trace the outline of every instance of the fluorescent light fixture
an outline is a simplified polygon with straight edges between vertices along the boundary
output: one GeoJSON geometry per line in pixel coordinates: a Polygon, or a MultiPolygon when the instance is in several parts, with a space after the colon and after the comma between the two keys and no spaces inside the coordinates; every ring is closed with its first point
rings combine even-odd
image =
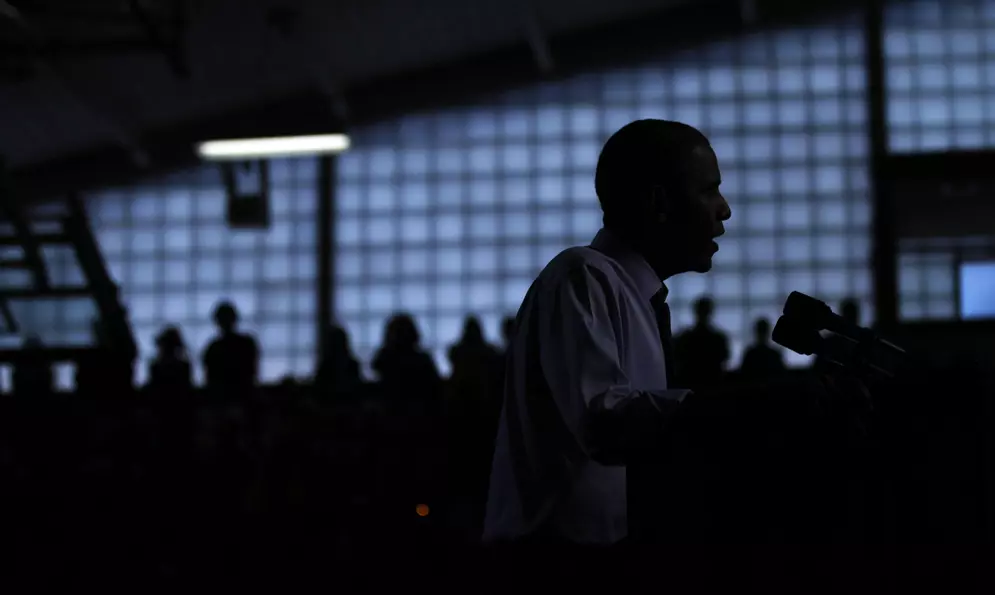
{"type": "Polygon", "coordinates": [[[213,161],[241,160],[342,153],[350,148],[350,137],[345,134],[318,135],[205,141],[197,145],[197,152],[202,159],[213,161]]]}

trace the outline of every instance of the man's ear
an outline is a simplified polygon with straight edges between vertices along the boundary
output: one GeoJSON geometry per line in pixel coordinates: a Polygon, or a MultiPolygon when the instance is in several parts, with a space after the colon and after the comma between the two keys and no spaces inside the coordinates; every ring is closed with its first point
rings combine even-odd
{"type": "Polygon", "coordinates": [[[671,206],[668,194],[663,186],[658,185],[651,188],[650,202],[652,210],[652,214],[660,224],[666,221],[670,214],[671,206]]]}

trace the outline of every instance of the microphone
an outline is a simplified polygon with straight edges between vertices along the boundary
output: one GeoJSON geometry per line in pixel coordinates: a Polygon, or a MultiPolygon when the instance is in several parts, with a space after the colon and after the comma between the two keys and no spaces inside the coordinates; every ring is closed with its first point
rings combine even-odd
{"type": "Polygon", "coordinates": [[[843,367],[861,372],[871,372],[891,377],[904,362],[905,350],[877,336],[873,330],[853,324],[832,311],[828,305],[810,296],[797,292],[792,292],[787,299],[783,311],[772,332],[772,341],[790,350],[803,355],[815,355],[843,367]],[[822,331],[828,331],[833,334],[824,338],[822,331]]]}
{"type": "Polygon", "coordinates": [[[855,340],[867,330],[848,321],[841,316],[833,312],[831,308],[826,303],[805,294],[795,291],[790,294],[785,303],[783,310],[784,315],[793,318],[806,321],[808,326],[814,327],[818,330],[826,330],[855,340]]]}

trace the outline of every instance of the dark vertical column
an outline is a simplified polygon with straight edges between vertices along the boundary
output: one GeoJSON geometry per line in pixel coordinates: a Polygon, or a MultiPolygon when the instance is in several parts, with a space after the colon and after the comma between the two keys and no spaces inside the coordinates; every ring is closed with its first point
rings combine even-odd
{"type": "Polygon", "coordinates": [[[872,213],[874,296],[877,326],[882,329],[893,328],[898,322],[897,241],[892,190],[887,170],[887,161],[889,156],[887,118],[883,20],[884,0],[869,0],[866,5],[865,20],[866,60],[869,148],[872,213]]]}
{"type": "Polygon", "coordinates": [[[333,323],[334,307],[334,249],[335,211],[334,206],[335,202],[336,156],[323,156],[319,161],[317,236],[317,261],[318,265],[317,294],[317,333],[319,362],[324,356],[324,335],[327,328],[333,323]]]}

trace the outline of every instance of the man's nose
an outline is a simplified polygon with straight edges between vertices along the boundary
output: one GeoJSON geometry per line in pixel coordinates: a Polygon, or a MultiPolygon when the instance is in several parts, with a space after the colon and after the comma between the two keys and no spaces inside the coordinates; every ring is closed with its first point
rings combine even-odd
{"type": "Polygon", "coordinates": [[[719,219],[722,221],[728,221],[731,217],[731,209],[728,203],[724,197],[723,197],[719,213],[719,219]]]}

